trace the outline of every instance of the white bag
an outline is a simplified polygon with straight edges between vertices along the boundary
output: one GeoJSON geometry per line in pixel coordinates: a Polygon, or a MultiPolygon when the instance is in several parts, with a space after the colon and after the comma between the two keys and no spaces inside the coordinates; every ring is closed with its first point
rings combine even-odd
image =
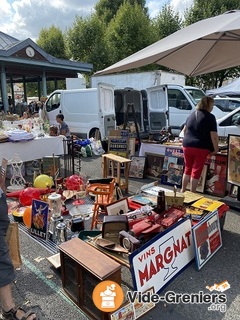
{"type": "Polygon", "coordinates": [[[101,140],[97,140],[93,139],[91,143],[92,151],[94,155],[101,155],[105,153],[104,149],[103,151],[101,140]]]}

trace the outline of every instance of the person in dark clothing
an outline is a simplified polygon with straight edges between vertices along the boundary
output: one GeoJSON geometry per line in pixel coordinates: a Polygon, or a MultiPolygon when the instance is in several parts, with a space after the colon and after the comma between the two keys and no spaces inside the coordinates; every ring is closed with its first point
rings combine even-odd
{"type": "Polygon", "coordinates": [[[36,315],[33,311],[26,312],[20,307],[16,306],[13,298],[11,285],[15,278],[14,266],[13,265],[9,253],[8,247],[5,238],[7,230],[9,225],[8,208],[6,200],[5,189],[5,183],[0,173],[0,299],[3,319],[11,319],[16,320],[21,319],[32,320],[37,319],[36,315]]]}
{"type": "Polygon", "coordinates": [[[218,142],[217,125],[215,116],[211,113],[213,109],[214,103],[214,98],[205,96],[199,102],[196,107],[196,110],[188,118],[185,125],[183,130],[184,134],[183,143],[183,147],[185,167],[184,172],[182,183],[182,192],[186,191],[187,184],[190,182],[190,191],[195,192],[197,187],[200,176],[207,157],[209,153],[214,154],[218,153],[218,142]]]}

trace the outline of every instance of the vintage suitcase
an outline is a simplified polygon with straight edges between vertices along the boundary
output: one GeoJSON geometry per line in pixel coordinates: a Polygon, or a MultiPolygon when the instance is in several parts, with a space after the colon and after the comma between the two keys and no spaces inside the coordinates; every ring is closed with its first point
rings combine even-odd
{"type": "Polygon", "coordinates": [[[146,235],[150,233],[156,233],[160,232],[161,227],[160,224],[156,223],[152,220],[147,218],[144,219],[146,220],[143,220],[133,225],[132,229],[131,230],[134,234],[134,236],[138,237],[142,235],[146,235]]]}

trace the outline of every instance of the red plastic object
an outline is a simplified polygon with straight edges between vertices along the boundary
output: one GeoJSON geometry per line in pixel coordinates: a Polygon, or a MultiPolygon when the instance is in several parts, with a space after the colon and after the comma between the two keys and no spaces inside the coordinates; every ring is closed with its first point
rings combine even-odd
{"type": "MultiPolygon", "coordinates": [[[[54,192],[56,191],[54,189],[44,188],[46,189],[36,188],[31,188],[37,190],[41,193],[39,194],[42,195],[49,193],[54,192]]],[[[25,190],[21,190],[19,191],[7,193],[6,194],[7,197],[10,198],[19,198],[20,195],[22,191],[23,191],[25,190]]]]}
{"type": "Polygon", "coordinates": [[[137,237],[141,235],[142,234],[147,234],[151,233],[160,232],[161,226],[153,221],[149,219],[146,219],[139,222],[134,225],[133,226],[131,230],[134,234],[137,237]]]}
{"type": "Polygon", "coordinates": [[[137,203],[133,201],[129,198],[128,199],[128,203],[129,209],[133,211],[134,210],[142,207],[142,205],[137,203]]]}
{"type": "Polygon", "coordinates": [[[69,211],[66,207],[66,205],[63,205],[61,210],[61,214],[64,216],[69,214],[69,211]]]}
{"type": "Polygon", "coordinates": [[[69,190],[73,190],[80,191],[80,186],[84,184],[82,178],[80,176],[76,175],[71,175],[73,176],[68,177],[66,180],[65,184],[67,189],[69,190]]]}
{"type": "Polygon", "coordinates": [[[41,195],[38,189],[30,187],[26,188],[27,189],[22,190],[19,196],[19,200],[21,204],[21,205],[25,206],[29,206],[33,203],[32,202],[33,199],[40,200],[40,195],[41,195]]]}
{"type": "Polygon", "coordinates": [[[74,201],[73,204],[73,205],[78,206],[76,205],[81,205],[85,203],[85,201],[81,199],[78,199],[74,201]]]}

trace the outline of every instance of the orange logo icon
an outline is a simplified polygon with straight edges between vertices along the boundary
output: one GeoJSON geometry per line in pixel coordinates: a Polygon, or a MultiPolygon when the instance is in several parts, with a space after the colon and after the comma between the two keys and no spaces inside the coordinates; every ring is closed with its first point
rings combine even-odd
{"type": "Polygon", "coordinates": [[[104,312],[112,312],[117,310],[122,304],[123,303],[124,295],[123,291],[120,285],[113,281],[107,280],[99,283],[95,288],[92,295],[92,298],[95,305],[98,309],[104,312]]]}

